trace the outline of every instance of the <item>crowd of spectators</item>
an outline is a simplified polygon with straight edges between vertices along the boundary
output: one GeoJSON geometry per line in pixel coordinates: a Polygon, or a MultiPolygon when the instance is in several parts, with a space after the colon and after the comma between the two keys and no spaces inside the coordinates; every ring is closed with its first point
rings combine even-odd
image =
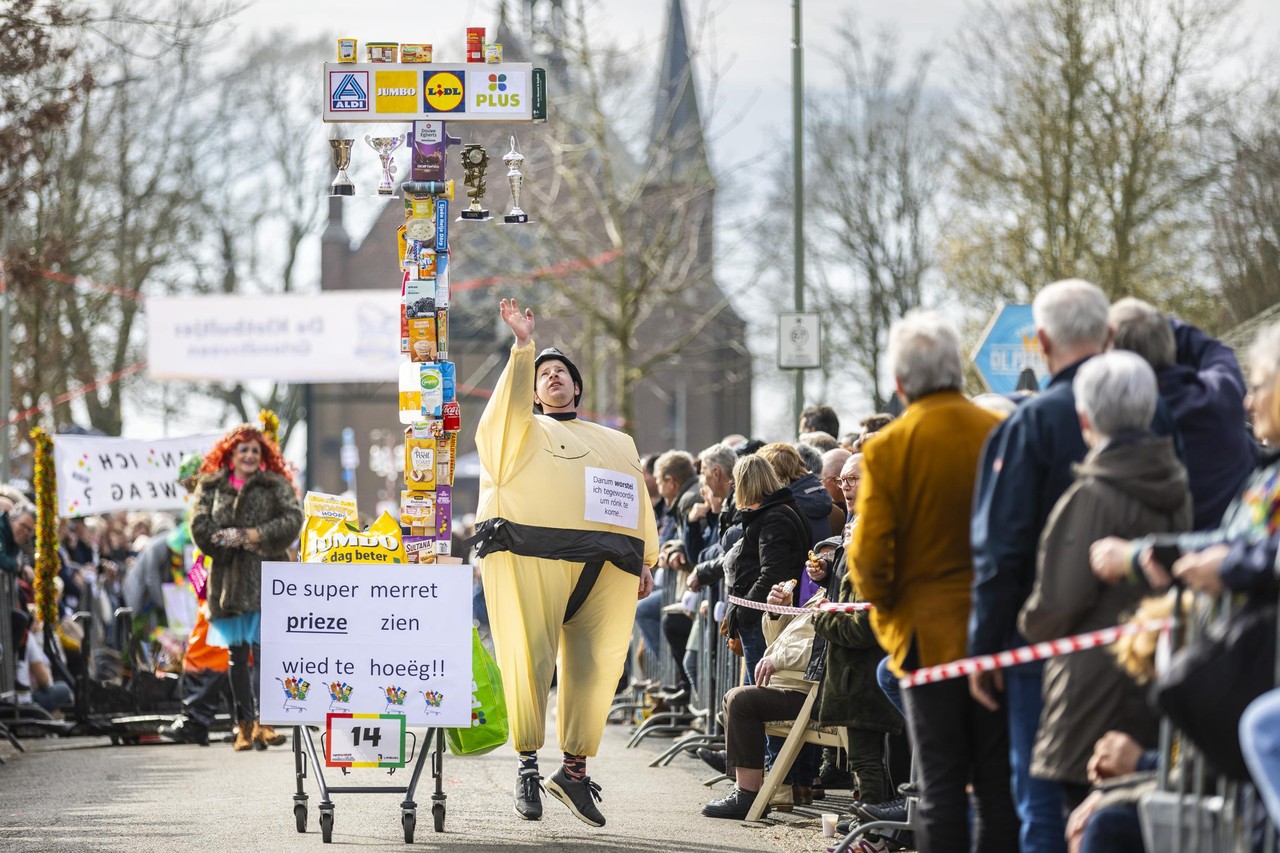
{"type": "MultiPolygon", "coordinates": [[[[1208,599],[1270,605],[1273,636],[1280,525],[1280,323],[1262,329],[1248,355],[1249,381],[1229,346],[1137,299],[1113,304],[1091,283],[1069,279],[1047,286],[1035,297],[1032,315],[1048,378],[1041,391],[966,398],[961,340],[945,316],[917,310],[892,324],[887,360],[903,410],[897,418],[877,412],[844,433],[831,406],[805,409],[792,442],[768,442],[735,434],[703,449],[670,449],[641,460],[661,539],[655,591],[637,604],[636,624],[646,653],[664,648],[673,683],[649,685],[655,701],[675,708],[692,702],[709,650],[697,639],[710,621],[741,660],[738,680],[722,697],[724,749],[700,748],[699,758],[734,781],[732,790],[701,808],[707,817],[742,819],[750,812],[781,747],[765,726],[798,715],[813,684],[820,685],[812,721],[845,730],[848,752],[806,745],[789,765],[770,807],[810,803],[834,787],[856,792],[844,831],[869,820],[909,823],[909,834],[883,835],[882,841],[925,851],[1105,852],[1147,850],[1138,802],[1156,784],[1150,772],[1188,749],[1157,752],[1161,713],[1146,685],[1164,671],[1152,661],[1154,642],[1096,649],[904,687],[900,680],[917,670],[1118,625],[1137,611],[1174,610],[1184,588],[1208,599]],[[750,603],[802,607],[799,616],[727,601],[732,596],[750,603]],[[856,612],[821,612],[825,600],[870,605],[856,612]],[[701,606],[708,591],[727,606],[720,612],[701,606]]],[[[32,565],[35,512],[30,495],[0,489],[0,580],[17,592],[4,654],[16,662],[17,701],[63,714],[75,701],[66,657],[78,652],[74,611],[90,611],[95,649],[124,651],[113,614],[124,605],[135,611],[131,635],[148,637],[163,622],[156,588],[191,563],[172,517],[124,512],[62,521],[59,528],[58,625],[47,632],[35,616],[32,565]]],[[[1242,719],[1224,709],[1218,728],[1237,744],[1271,819],[1280,819],[1280,692],[1258,696],[1242,719]]],[[[1206,620],[1230,608],[1198,607],[1191,615],[1206,620]]],[[[197,717],[197,734],[176,739],[207,741],[207,724],[197,717]]]]}
{"type": "Polygon", "coordinates": [[[118,675],[128,629],[123,629],[114,617],[119,608],[133,605],[141,620],[154,626],[163,603],[139,608],[131,599],[128,583],[141,554],[155,541],[162,541],[175,526],[172,516],[162,513],[123,512],[60,520],[57,533],[59,569],[55,581],[58,621],[47,633],[35,606],[34,543],[36,512],[31,495],[9,485],[0,488],[0,580],[5,586],[9,636],[0,638],[0,645],[13,669],[15,700],[18,704],[39,706],[58,719],[74,705],[74,665],[86,627],[70,619],[75,612],[88,611],[92,617],[88,623],[96,653],[89,670],[111,677],[118,675]]]}
{"type": "MultiPolygon", "coordinates": [[[[915,311],[892,325],[888,359],[903,412],[895,419],[876,413],[843,434],[831,407],[806,408],[792,444],[732,436],[695,454],[677,449],[647,457],[644,466],[662,537],[659,586],[636,610],[645,646],[657,648],[660,634],[677,660],[678,682],[653,690],[660,704],[687,702],[701,658],[687,649],[690,632],[707,615],[687,593],[708,589],[757,603],[803,605],[807,614],[793,617],[730,604],[718,626],[730,649],[741,656],[740,681],[722,699],[725,749],[699,748],[699,757],[734,781],[732,791],[702,807],[708,817],[745,819],[779,750],[764,723],[796,716],[812,683],[821,684],[813,722],[847,728],[849,754],[807,747],[793,763],[771,806],[809,802],[827,787],[851,787],[857,795],[843,830],[871,820],[908,821],[908,797],[914,801],[911,835],[881,838],[925,851],[1129,851],[1145,849],[1136,802],[1156,761],[1161,712],[1148,691],[1153,643],[1100,648],[903,688],[898,681],[915,670],[1120,625],[1140,608],[1172,610],[1172,587],[1275,604],[1280,533],[1280,466],[1273,449],[1280,438],[1280,324],[1262,330],[1249,354],[1249,383],[1229,346],[1137,299],[1109,303],[1099,287],[1071,279],[1047,286],[1035,298],[1032,312],[1048,378],[1041,391],[965,398],[961,341],[946,317],[915,311]],[[818,612],[822,601],[868,602],[870,609],[852,613],[818,612]]],[[[1264,696],[1239,720],[1224,712],[1220,724],[1233,740],[1239,724],[1245,759],[1273,819],[1280,816],[1280,694],[1264,696]]]]}

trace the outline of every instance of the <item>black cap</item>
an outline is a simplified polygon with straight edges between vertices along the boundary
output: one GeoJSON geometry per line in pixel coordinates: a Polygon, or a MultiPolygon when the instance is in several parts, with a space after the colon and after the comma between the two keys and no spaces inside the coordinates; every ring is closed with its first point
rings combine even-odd
{"type": "Polygon", "coordinates": [[[535,377],[541,364],[549,360],[559,360],[564,364],[578,390],[574,397],[575,407],[579,404],[583,387],[584,387],[580,371],[568,357],[555,347],[548,347],[538,354],[535,360],[535,377]]]}

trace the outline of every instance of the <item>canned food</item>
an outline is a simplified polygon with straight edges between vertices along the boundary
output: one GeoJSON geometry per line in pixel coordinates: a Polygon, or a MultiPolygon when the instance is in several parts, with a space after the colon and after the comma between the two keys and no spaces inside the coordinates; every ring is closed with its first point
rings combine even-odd
{"type": "Polygon", "coordinates": [[[368,62],[375,63],[395,63],[397,59],[399,44],[395,42],[370,42],[366,44],[366,58],[368,62]]]}
{"type": "Polygon", "coordinates": [[[494,64],[502,63],[503,59],[503,48],[501,44],[485,44],[484,51],[485,63],[494,64]]]}
{"type": "Polygon", "coordinates": [[[358,43],[356,39],[348,38],[340,38],[337,40],[338,48],[338,62],[343,63],[355,63],[358,59],[358,43]]]}
{"type": "Polygon", "coordinates": [[[484,62],[484,50],[485,28],[481,27],[469,27],[466,32],[467,38],[466,61],[472,63],[480,63],[484,62]]]}
{"type": "Polygon", "coordinates": [[[406,43],[400,45],[400,61],[403,63],[428,63],[432,62],[433,48],[432,44],[420,44],[406,43]]]}

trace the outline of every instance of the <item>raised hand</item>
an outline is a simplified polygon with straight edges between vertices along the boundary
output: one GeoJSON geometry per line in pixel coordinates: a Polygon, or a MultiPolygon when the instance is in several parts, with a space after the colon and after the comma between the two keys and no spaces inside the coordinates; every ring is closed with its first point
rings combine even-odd
{"type": "Polygon", "coordinates": [[[500,303],[500,312],[503,322],[511,328],[515,336],[517,346],[524,346],[531,338],[535,327],[534,315],[530,309],[525,309],[523,313],[519,309],[516,300],[512,299],[502,299],[500,303]]]}

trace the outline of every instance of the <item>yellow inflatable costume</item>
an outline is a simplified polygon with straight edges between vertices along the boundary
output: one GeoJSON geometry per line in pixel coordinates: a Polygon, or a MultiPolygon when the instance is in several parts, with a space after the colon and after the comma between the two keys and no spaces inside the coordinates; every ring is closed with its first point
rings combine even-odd
{"type": "Polygon", "coordinates": [[[503,678],[516,751],[536,750],[543,745],[547,699],[559,651],[558,737],[564,753],[590,757],[597,753],[609,707],[624,665],[631,634],[642,567],[656,564],[658,535],[633,439],[623,433],[565,415],[534,414],[535,358],[532,340],[511,349],[510,359],[477,426],[477,446],[482,468],[476,537],[483,562],[484,588],[497,659],[503,678]]]}

